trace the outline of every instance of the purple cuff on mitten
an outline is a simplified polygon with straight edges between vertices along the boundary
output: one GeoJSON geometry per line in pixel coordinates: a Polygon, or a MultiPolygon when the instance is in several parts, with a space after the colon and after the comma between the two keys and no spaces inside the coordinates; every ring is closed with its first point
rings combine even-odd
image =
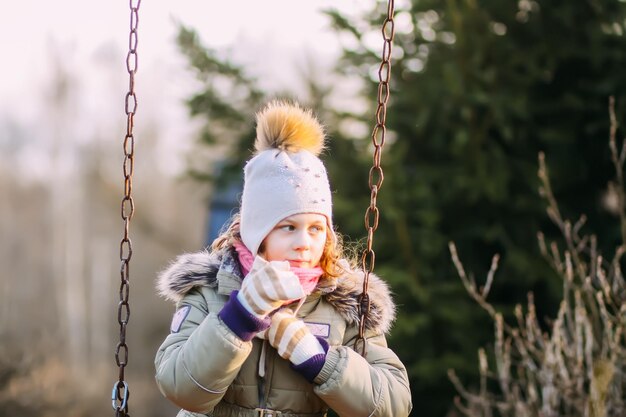
{"type": "Polygon", "coordinates": [[[244,308],[237,298],[238,291],[232,291],[230,298],[218,314],[221,320],[241,339],[245,341],[251,341],[258,332],[269,328],[271,322],[271,318],[259,319],[244,308]]]}
{"type": "Polygon", "coordinates": [[[324,354],[319,354],[315,355],[299,365],[290,364],[293,369],[302,375],[306,380],[313,384],[315,377],[319,374],[323,367],[325,363],[326,359],[326,355],[329,349],[329,345],[327,341],[322,337],[316,336],[316,337],[324,350],[324,354]]]}

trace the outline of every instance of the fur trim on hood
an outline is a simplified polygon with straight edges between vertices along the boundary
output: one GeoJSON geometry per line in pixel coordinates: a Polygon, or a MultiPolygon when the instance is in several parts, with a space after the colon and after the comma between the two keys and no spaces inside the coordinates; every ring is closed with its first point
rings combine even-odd
{"type": "MultiPolygon", "coordinates": [[[[159,274],[157,284],[157,290],[162,297],[174,302],[178,302],[193,288],[201,286],[217,287],[217,271],[225,270],[241,278],[241,271],[235,254],[230,251],[221,251],[213,253],[206,251],[181,255],[166,269],[159,274]]],[[[336,280],[335,285],[329,288],[321,288],[325,300],[335,308],[350,325],[359,325],[359,296],[362,292],[364,273],[360,270],[347,270],[345,274],[336,280]]],[[[370,311],[366,323],[366,328],[377,332],[388,333],[396,316],[396,309],[388,285],[378,276],[371,274],[369,280],[370,311]]]]}
{"type": "Polygon", "coordinates": [[[219,269],[221,262],[221,257],[216,253],[210,253],[207,251],[193,253],[188,253],[180,255],[170,264],[168,268],[159,273],[156,287],[159,294],[166,299],[177,303],[192,289],[199,286],[217,287],[216,275],[219,269]]]}

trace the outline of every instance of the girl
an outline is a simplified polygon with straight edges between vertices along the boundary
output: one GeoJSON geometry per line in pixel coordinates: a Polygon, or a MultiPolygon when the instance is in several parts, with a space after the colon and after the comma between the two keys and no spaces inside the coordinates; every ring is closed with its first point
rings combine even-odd
{"type": "Polygon", "coordinates": [[[364,358],[352,349],[359,326],[358,296],[362,290],[363,272],[352,268],[342,257],[341,247],[333,230],[330,186],[324,165],[317,156],[324,146],[324,130],[311,113],[291,104],[272,102],[257,115],[256,155],[246,163],[241,207],[227,231],[213,242],[211,251],[183,255],[159,276],[158,288],[161,294],[176,303],[177,308],[167,337],[159,349],[155,361],[157,382],[162,394],[183,409],[177,416],[272,417],[324,417],[330,407],[341,417],[377,416],[398,417],[409,415],[411,402],[407,373],[401,361],[387,346],[385,337],[395,316],[395,308],[386,284],[375,276],[370,277],[371,310],[366,324],[367,352],[364,358]]]}

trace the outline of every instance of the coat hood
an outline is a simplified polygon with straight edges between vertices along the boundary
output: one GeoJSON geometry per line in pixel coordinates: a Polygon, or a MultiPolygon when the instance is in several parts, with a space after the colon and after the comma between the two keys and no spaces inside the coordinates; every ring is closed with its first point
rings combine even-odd
{"type": "MultiPolygon", "coordinates": [[[[174,302],[179,302],[188,292],[197,287],[205,286],[216,288],[219,280],[218,271],[225,271],[243,279],[239,264],[233,251],[228,250],[213,252],[203,251],[180,255],[164,270],[158,275],[157,286],[158,293],[163,297],[174,302]]],[[[360,319],[358,298],[362,292],[364,274],[363,270],[355,270],[347,267],[347,261],[344,265],[345,273],[329,286],[325,285],[321,289],[323,298],[337,310],[349,325],[358,325],[360,319]]],[[[396,309],[388,286],[380,277],[370,273],[368,292],[371,301],[369,314],[365,327],[369,330],[381,333],[388,333],[396,316],[396,309]]]]}

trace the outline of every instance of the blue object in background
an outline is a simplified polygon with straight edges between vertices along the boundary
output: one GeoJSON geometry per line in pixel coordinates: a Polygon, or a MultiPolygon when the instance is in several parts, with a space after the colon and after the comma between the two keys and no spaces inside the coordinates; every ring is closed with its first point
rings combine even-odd
{"type": "Polygon", "coordinates": [[[214,239],[218,237],[223,228],[229,221],[232,215],[238,210],[240,197],[243,187],[243,182],[235,182],[214,192],[208,212],[208,218],[205,236],[205,246],[210,246],[214,239]]]}

